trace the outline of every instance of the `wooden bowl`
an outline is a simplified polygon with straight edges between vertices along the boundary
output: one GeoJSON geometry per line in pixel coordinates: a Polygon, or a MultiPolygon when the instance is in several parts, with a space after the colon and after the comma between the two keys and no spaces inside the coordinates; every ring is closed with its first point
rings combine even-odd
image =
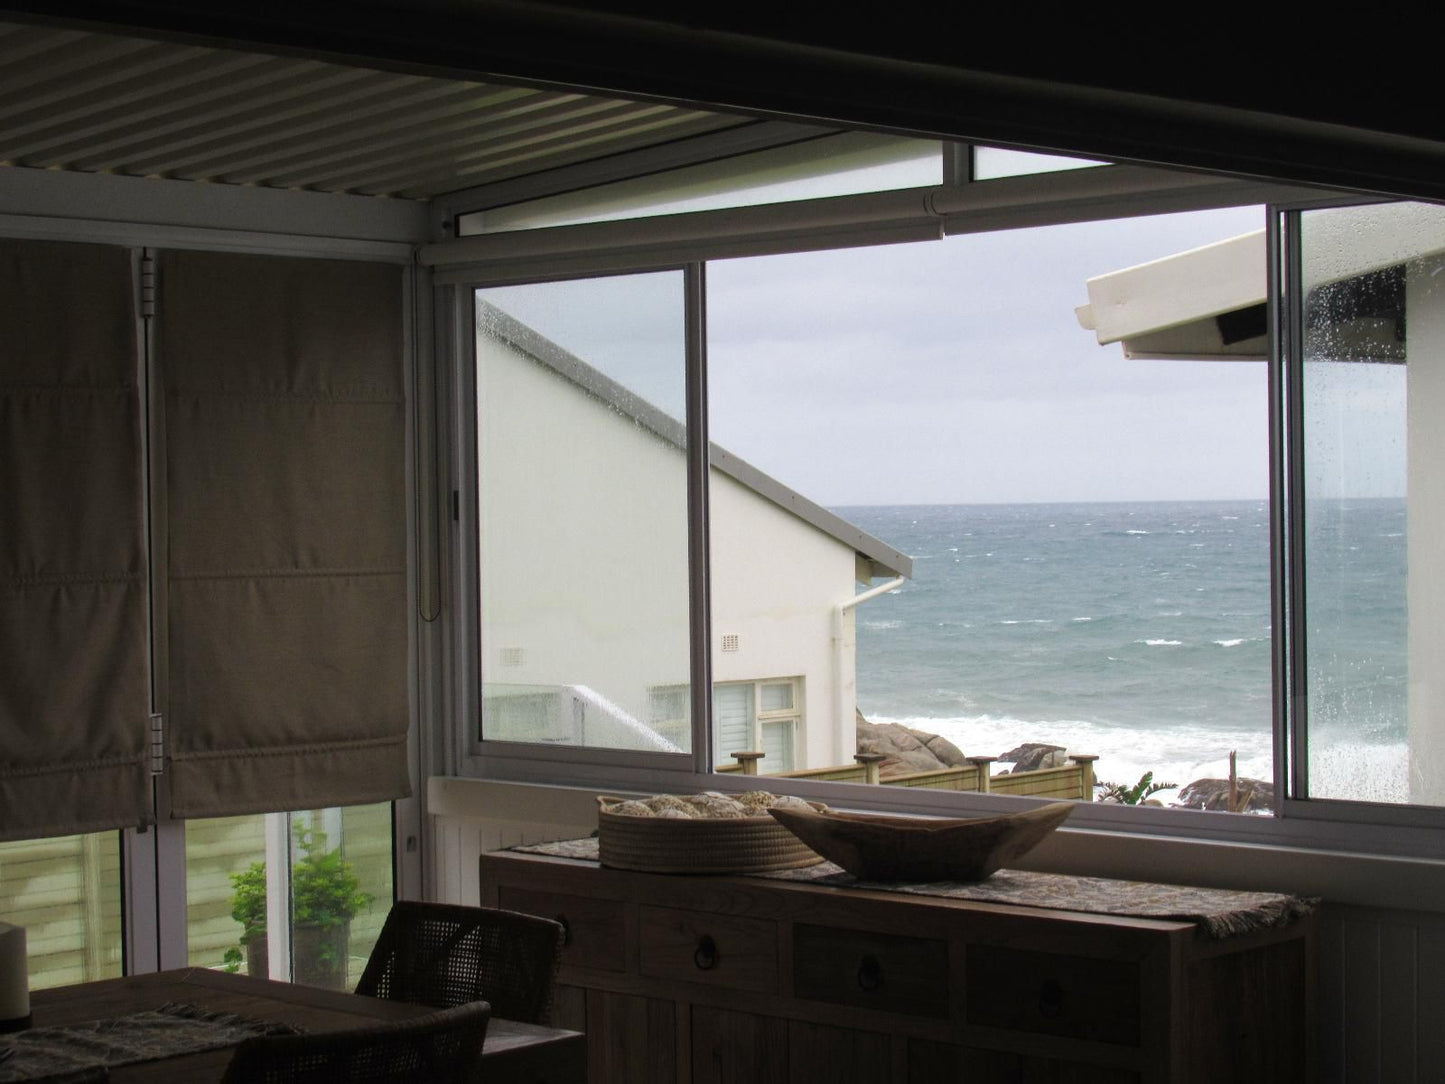
{"type": "MultiPolygon", "coordinates": [[[[776,821],[765,815],[737,818],[678,819],[641,817],[613,813],[611,809],[626,799],[599,794],[599,860],[603,866],[649,872],[694,874],[755,873],[798,868],[819,864],[823,859],[776,821]]],[[[817,810],[827,808],[811,802],[817,810]]]]}
{"type": "Polygon", "coordinates": [[[835,811],[808,812],[790,809],[771,809],[770,814],[812,849],[862,880],[924,883],[940,881],[979,881],[1028,852],[1068,817],[1076,803],[1058,802],[1021,813],[994,817],[955,819],[892,816],[835,811]]]}

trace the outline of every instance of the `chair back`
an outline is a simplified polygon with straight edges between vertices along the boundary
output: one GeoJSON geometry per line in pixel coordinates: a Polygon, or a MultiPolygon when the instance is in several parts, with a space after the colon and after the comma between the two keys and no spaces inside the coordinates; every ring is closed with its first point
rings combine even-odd
{"type": "Polygon", "coordinates": [[[474,1002],[406,1020],[355,1029],[294,1035],[260,1036],[244,1040],[237,1048],[221,1084],[389,1084],[465,1084],[475,1079],[491,1008],[484,1002],[474,1002]]]}
{"type": "Polygon", "coordinates": [[[445,1007],[475,1000],[489,1001],[494,1017],[538,1024],[547,1024],[564,935],[560,922],[505,910],[399,900],[390,912],[355,991],[368,996],[445,1007]]]}

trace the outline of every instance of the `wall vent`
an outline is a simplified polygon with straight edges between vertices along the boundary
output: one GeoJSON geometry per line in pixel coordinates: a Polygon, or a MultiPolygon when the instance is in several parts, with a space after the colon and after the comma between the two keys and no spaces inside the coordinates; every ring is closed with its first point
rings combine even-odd
{"type": "Polygon", "coordinates": [[[724,652],[735,652],[739,650],[739,636],[736,634],[724,634],[721,640],[721,650],[724,652]]]}
{"type": "Polygon", "coordinates": [[[522,648],[518,647],[505,647],[500,650],[500,662],[502,666],[509,667],[519,667],[523,665],[524,661],[524,652],[522,648]]]}

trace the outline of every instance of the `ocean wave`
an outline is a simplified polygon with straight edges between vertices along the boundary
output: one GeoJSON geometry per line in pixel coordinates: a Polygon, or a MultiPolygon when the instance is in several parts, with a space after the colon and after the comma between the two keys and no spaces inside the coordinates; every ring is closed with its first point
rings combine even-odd
{"type": "Polygon", "coordinates": [[[1211,641],[1221,647],[1234,647],[1246,642],[1246,638],[1237,638],[1233,639],[1219,640],[1211,641]]]}
{"type": "Polygon", "coordinates": [[[904,623],[900,620],[874,620],[872,621],[864,621],[861,623],[864,628],[878,630],[887,630],[901,628],[904,623]]]}
{"type": "Polygon", "coordinates": [[[1179,640],[1161,639],[1141,639],[1133,642],[1151,646],[1182,646],[1183,642],[1179,640]]]}
{"type": "Polygon", "coordinates": [[[1089,622],[1093,621],[1093,617],[1089,616],[1079,616],[1071,619],[1073,623],[1089,622]]]}

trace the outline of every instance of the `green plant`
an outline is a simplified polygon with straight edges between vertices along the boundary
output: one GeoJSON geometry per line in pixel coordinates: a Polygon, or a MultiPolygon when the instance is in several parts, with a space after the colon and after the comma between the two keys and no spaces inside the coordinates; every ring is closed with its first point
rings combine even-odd
{"type": "Polygon", "coordinates": [[[327,849],[327,834],[320,829],[297,825],[295,832],[301,856],[294,866],[292,875],[293,923],[297,925],[337,926],[347,922],[359,912],[369,908],[374,898],[360,889],[360,882],[351,863],[346,860],[339,849],[327,849]]]}
{"type": "Polygon", "coordinates": [[[232,917],[243,926],[240,942],[243,946],[266,932],[266,870],[264,862],[258,861],[250,864],[245,870],[229,875],[233,886],[232,907],[232,917]]]}
{"type": "Polygon", "coordinates": [[[1173,789],[1178,785],[1173,783],[1163,782],[1153,782],[1153,774],[1150,770],[1142,776],[1138,783],[1131,787],[1118,783],[1100,782],[1099,786],[1102,791],[1102,801],[1133,805],[1139,805],[1157,791],[1173,789]]]}

